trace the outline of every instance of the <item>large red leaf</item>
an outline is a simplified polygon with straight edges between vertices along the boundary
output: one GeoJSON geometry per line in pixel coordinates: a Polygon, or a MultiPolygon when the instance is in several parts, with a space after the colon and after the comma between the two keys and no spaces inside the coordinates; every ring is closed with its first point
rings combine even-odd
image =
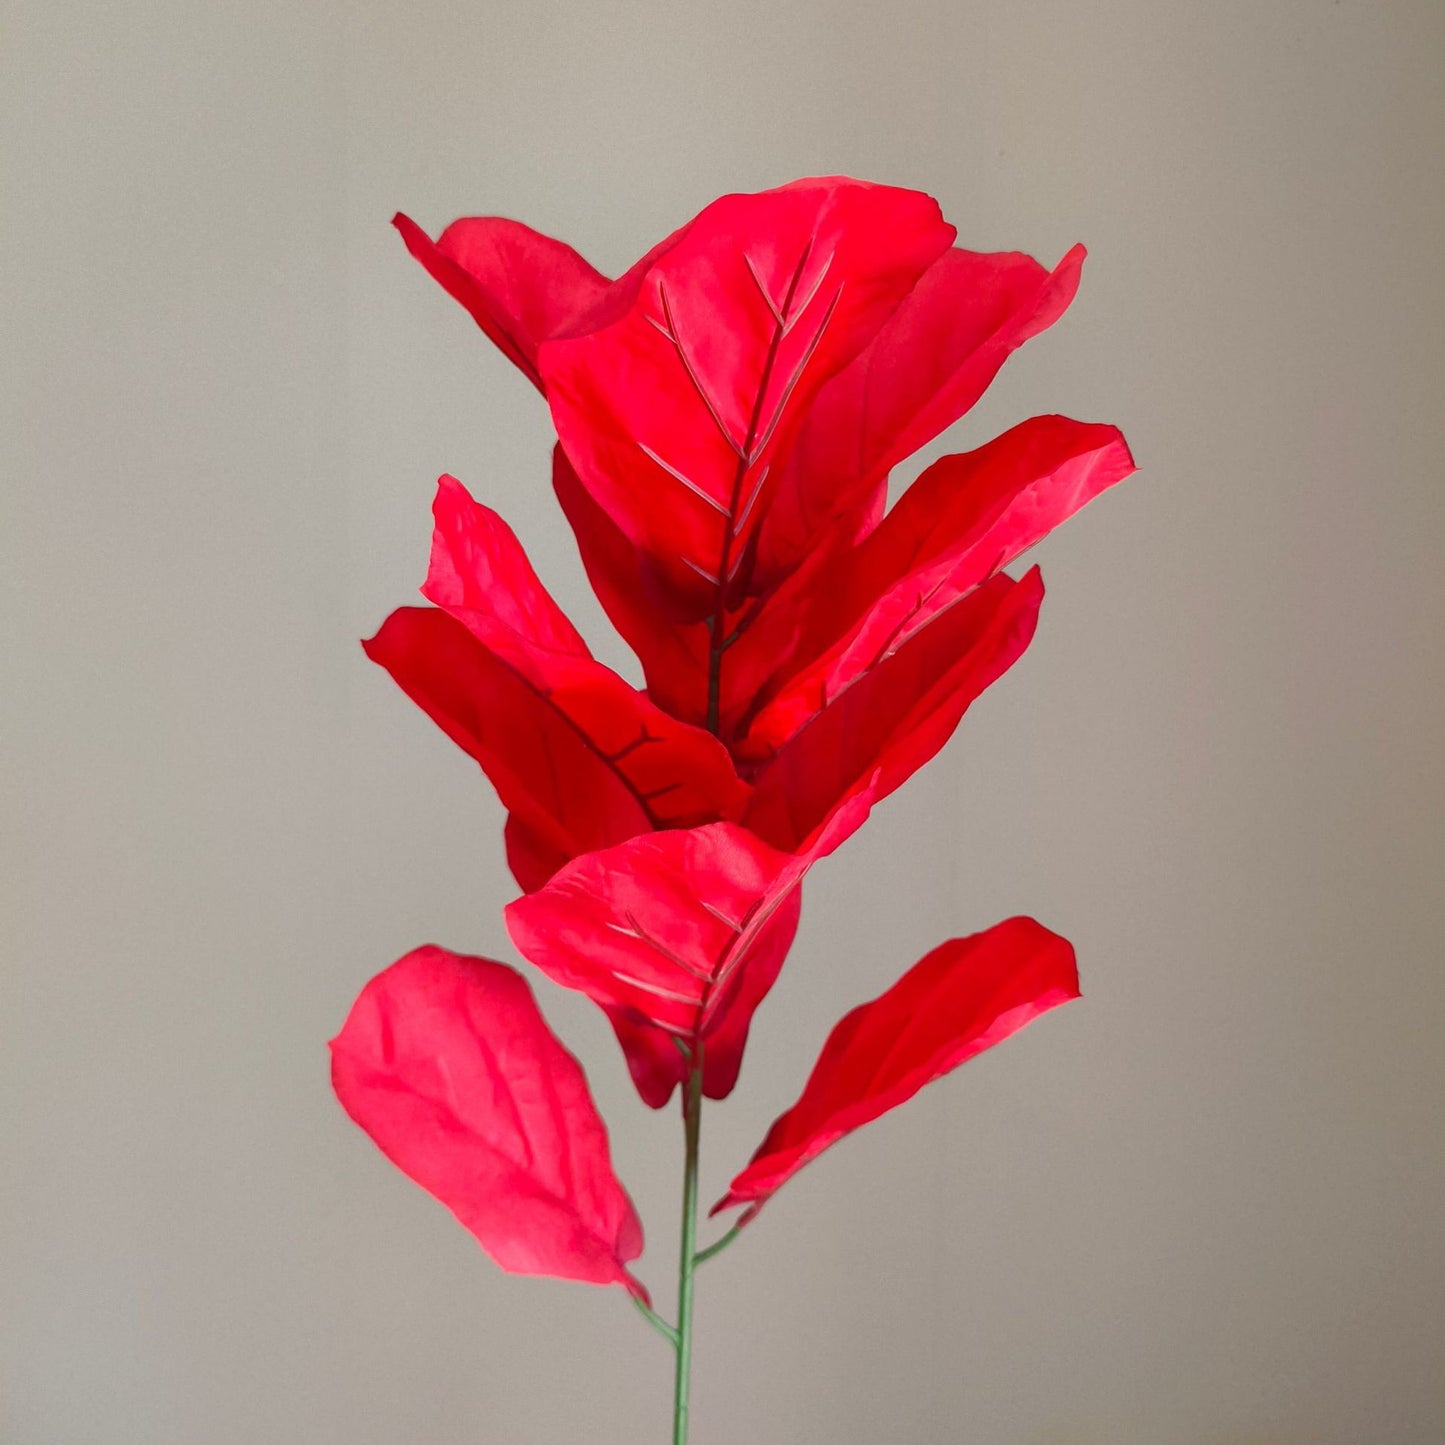
{"type": "Polygon", "coordinates": [[[366,985],[332,1046],[332,1084],[345,1110],[398,1168],[448,1206],[502,1269],[602,1284],[619,1283],[644,1300],[646,1291],[625,1267],[643,1251],[639,1219],[611,1164],[606,1128],[591,1098],[582,1069],[546,1026],[527,984],[514,970],[488,959],[465,957],[428,945],[405,956],[366,985]]]}
{"type": "Polygon", "coordinates": [[[919,193],[826,178],[755,195],[729,195],[710,205],[638,278],[633,302],[606,325],[589,324],[542,345],[537,362],[561,442],[586,488],[628,538],[662,568],[678,622],[708,618],[743,589],[758,522],[767,510],[767,475],[821,386],[865,345],[954,236],[934,202],[919,193]]]}
{"type": "Polygon", "coordinates": [[[973,700],[1014,663],[1032,639],[1044,588],[1036,567],[1017,581],[1001,573],[916,630],[899,635],[871,668],[854,676],[838,695],[820,700],[817,710],[799,727],[792,719],[779,748],[757,774],[745,824],[773,846],[813,858],[828,853],[861,825],[873,805],[899,786],[942,748],[973,700]]]}
{"type": "MultiPolygon", "coordinates": [[[[732,1088],[751,1016],[774,981],[797,923],[796,887],[806,862],[771,848],[742,828],[725,823],[640,836],[614,848],[576,859],[539,890],[510,904],[506,911],[507,927],[519,951],[557,983],[580,991],[641,1029],[650,1049],[664,1041],[682,1058],[675,1042],[704,1048],[704,1087],[711,1097],[721,1097],[732,1088]]],[[[669,1091],[677,1068],[650,1076],[655,1087],[669,1091]]]]}
{"type": "Polygon", "coordinates": [[[815,659],[777,688],[754,732],[753,747],[777,747],[793,728],[875,663],[903,634],[915,632],[1035,544],[1095,496],[1133,472],[1134,462],[1118,429],[1048,415],[1025,422],[973,452],[941,459],[919,476],[875,531],[811,582],[806,632],[797,642],[798,655],[815,659]]]}
{"type": "Polygon", "coordinates": [[[855,518],[854,531],[876,519],[888,471],[960,418],[977,401],[1012,351],[1056,321],[1076,294],[1085,250],[1076,245],[1050,274],[1030,257],[1016,253],[980,254],[954,248],[938,258],[865,349],[819,392],[788,454],[780,459],[776,497],[760,542],[757,570],[759,585],[767,586],[784,576],[815,547],[818,534],[849,513],[855,518]]]}
{"type": "Polygon", "coordinates": [[[435,503],[436,528],[425,595],[455,618],[489,651],[569,721],[633,792],[653,827],[687,826],[739,815],[749,791],[737,775],[726,748],[711,733],[671,716],[606,666],[594,660],[568,620],[535,576],[514,534],[497,514],[475,502],[455,478],[442,478],[435,503]]]}
{"type": "Polygon", "coordinates": [[[1015,1032],[1048,1010],[1079,995],[1074,951],[1067,941],[1030,919],[1019,916],[971,937],[953,939],[929,953],[882,996],[851,1011],[832,1031],[798,1101],[773,1124],[759,1149],[712,1212],[748,1204],[748,1219],[799,1169],[847,1134],[905,1102],[926,1085],[1015,1032]]]}

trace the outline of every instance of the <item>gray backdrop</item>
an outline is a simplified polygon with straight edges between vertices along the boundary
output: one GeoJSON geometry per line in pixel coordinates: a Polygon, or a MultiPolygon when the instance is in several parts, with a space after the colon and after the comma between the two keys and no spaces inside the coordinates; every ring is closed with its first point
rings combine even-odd
{"type": "MultiPolygon", "coordinates": [[[[425,939],[508,958],[499,811],[485,783],[356,646],[422,578],[434,477],[449,468],[512,520],[548,582],[615,661],[549,490],[542,404],[406,254],[386,223],[398,205],[432,228],[466,211],[511,214],[571,240],[605,269],[619,268],[716,194],[834,170],[930,189],[973,248],[1026,248],[1051,263],[1077,238],[1092,248],[1080,300],[946,440],[960,450],[1040,410],[1123,424],[1144,469],[1040,549],[1050,593],[1037,643],[933,766],[815,875],[791,966],[759,1017],[742,1087],[705,1119],[705,1187],[717,1189],[796,1090],[830,1024],[941,939],[1026,910],[1076,941],[1087,995],[816,1163],[702,1279],[696,1392],[697,1444],[1420,1445],[1443,1438],[1442,1044],[1442,459],[1445,8],[1437,0],[790,3],[190,3],[9,0],[3,27],[4,917],[0,1434],[10,1445],[661,1442],[668,1417],[668,1353],[616,1292],[506,1277],[344,1119],[328,1091],[325,1043],[367,977],[425,939]]],[[[652,1239],[644,1272],[671,1287],[679,1125],[636,1104],[609,1033],[589,1004],[541,987],[548,1016],[588,1067],[652,1239]]]]}

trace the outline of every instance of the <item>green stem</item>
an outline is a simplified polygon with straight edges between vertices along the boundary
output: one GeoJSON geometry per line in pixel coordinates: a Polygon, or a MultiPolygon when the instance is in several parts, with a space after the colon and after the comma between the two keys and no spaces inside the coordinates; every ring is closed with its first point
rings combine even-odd
{"type": "Polygon", "coordinates": [[[678,1341],[676,1331],[666,1321],[641,1299],[634,1296],[633,1301],[637,1309],[648,1322],[676,1349],[678,1341]]]}
{"type": "Polygon", "coordinates": [[[742,1223],[736,1223],[726,1233],[713,1243],[695,1254],[694,1263],[699,1265],[719,1254],[731,1244],[740,1234],[742,1227],[742,1223]]]}
{"type": "Polygon", "coordinates": [[[684,1102],[685,1156],[676,1335],[676,1361],[673,1445],[687,1445],[694,1286],[698,1201],[698,1172],[703,1070],[702,1046],[699,1040],[692,1058],[684,1102]]]}

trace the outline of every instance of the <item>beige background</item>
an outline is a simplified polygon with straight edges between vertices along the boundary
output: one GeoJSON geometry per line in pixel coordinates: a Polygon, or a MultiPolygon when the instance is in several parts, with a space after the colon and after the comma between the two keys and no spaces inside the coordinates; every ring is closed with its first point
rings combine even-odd
{"type": "MultiPolygon", "coordinates": [[[[422,577],[432,480],[450,468],[510,517],[560,598],[602,637],[549,488],[543,407],[404,252],[386,222],[398,205],[433,227],[465,211],[518,215],[618,269],[716,193],[834,169],[931,189],[974,248],[1025,247],[1051,262],[1076,238],[1093,250],[1074,312],[1017,360],[948,444],[959,449],[1045,409],[1124,424],[1145,470],[1040,549],[1050,593],[1038,642],[933,767],[815,876],[791,967],[759,1019],[743,1087],[705,1122],[707,1187],[718,1187],[797,1087],[831,1022],[942,938],[1026,909],[1077,941],[1088,995],[837,1150],[780,1196],[748,1242],[704,1272],[699,1328],[697,1445],[1425,1445],[1445,1435],[1445,1191],[1441,947],[1445,306],[1445,8],[1436,0],[792,3],[537,3],[9,0],[3,27],[4,752],[0,1434],[8,1445],[402,1445],[661,1442],[667,1414],[667,1353],[616,1293],[505,1277],[346,1123],[327,1090],[325,1045],[365,978],[423,939],[507,957],[498,807],[475,773],[355,645],[422,577]]],[[[589,1069],[650,1232],[649,1278],[672,1278],[678,1125],[635,1104],[612,1040],[590,1006],[545,987],[544,1006],[589,1069]]]]}

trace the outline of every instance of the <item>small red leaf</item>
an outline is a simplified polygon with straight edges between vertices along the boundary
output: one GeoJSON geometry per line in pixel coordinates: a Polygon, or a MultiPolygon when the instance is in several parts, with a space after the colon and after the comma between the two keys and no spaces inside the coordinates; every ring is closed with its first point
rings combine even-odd
{"type": "Polygon", "coordinates": [[[556,982],[582,992],[636,1028],[648,1029],[645,1071],[660,1099],[643,1090],[648,1102],[663,1102],[674,1081],[655,1055],[668,1036],[687,1045],[703,1042],[706,1091],[717,1098],[732,1088],[750,1017],[773,983],[797,923],[796,886],[807,863],[773,849],[742,828],[722,823],[698,828],[642,835],[616,847],[573,860],[538,891],[513,902],[506,910],[507,927],[519,951],[556,982]]]}
{"type": "Polygon", "coordinates": [[[434,243],[410,218],[399,212],[392,221],[410,252],[454,299],[464,306],[484,332],[540,390],[535,354],[540,343],[601,300],[611,283],[570,247],[515,221],[494,217],[466,218],[453,222],[434,243]]]}
{"type": "Polygon", "coordinates": [[[477,502],[457,478],[444,474],[438,481],[433,507],[434,529],[427,577],[420,591],[428,601],[466,622],[483,640],[491,643],[513,641],[518,654],[538,650],[589,659],[591,655],[583,639],[540,581],[515,534],[499,514],[477,502]]]}
{"type": "Polygon", "coordinates": [[[427,946],[410,953],[372,980],[361,993],[331,1047],[333,1088],[348,1114],[401,1170],[448,1207],[503,1270],[620,1285],[644,1300],[647,1292],[624,1266],[642,1252],[642,1229],[632,1204],[612,1168],[606,1128],[591,1098],[581,1067],[549,1030],[524,979],[503,964],[427,946]]]}
{"type": "Polygon", "coordinates": [[[482,766],[510,815],[506,833],[508,861],[523,889],[535,889],[572,858],[655,828],[683,827],[740,815],[750,794],[722,743],[708,732],[672,716],[591,655],[575,629],[535,575],[515,535],[497,514],[473,500],[459,481],[444,475],[438,486],[432,554],[424,593],[438,608],[402,608],[389,617],[364,649],[441,728],[482,766]]]}
{"type": "MultiPolygon", "coordinates": [[[[753,1015],[776,980],[797,930],[801,908],[801,887],[789,891],[752,946],[746,967],[741,970],[736,995],[706,1035],[703,1092],[710,1099],[724,1099],[732,1092],[738,1077],[753,1015]]],[[[637,1093],[650,1108],[661,1108],[688,1076],[688,1062],[677,1046],[676,1036],[640,1019],[630,1008],[603,1005],[625,1055],[637,1093]]]]}
{"type": "Polygon", "coordinates": [[[1019,916],[971,937],[951,940],[929,953],[882,996],[851,1011],[832,1031],[798,1101],[773,1124],[759,1149],[712,1212],[740,1205],[749,1205],[748,1220],[792,1175],[842,1137],[905,1102],[926,1085],[1015,1032],[1048,1010],[1079,995],[1074,951],[1067,941],[1030,919],[1019,916]]]}

